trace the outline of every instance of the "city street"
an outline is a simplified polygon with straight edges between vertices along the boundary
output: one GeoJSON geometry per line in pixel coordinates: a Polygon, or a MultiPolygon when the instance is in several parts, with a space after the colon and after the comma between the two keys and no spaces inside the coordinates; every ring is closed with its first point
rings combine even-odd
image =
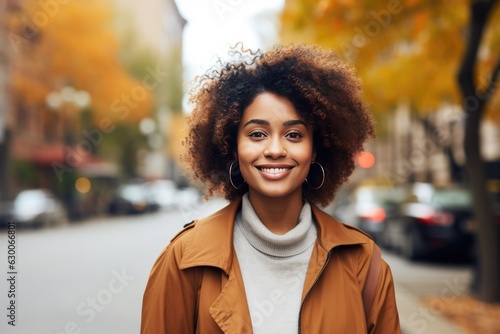
{"type": "MultiPolygon", "coordinates": [[[[7,255],[7,234],[4,229],[0,235],[0,267],[3,277],[0,284],[0,308],[2,312],[0,333],[58,334],[62,333],[121,334],[135,334],[139,332],[142,295],[153,262],[175,232],[192,219],[201,217],[223,206],[225,201],[215,200],[205,204],[200,208],[184,208],[169,212],[159,212],[151,214],[108,218],[98,218],[61,227],[36,230],[16,230],[16,310],[15,327],[10,326],[7,308],[11,299],[6,298],[9,291],[7,255]]],[[[401,302],[405,313],[402,322],[415,332],[426,333],[422,326],[431,327],[434,314],[424,314],[418,301],[418,296],[437,296],[446,301],[464,292],[470,279],[470,271],[466,266],[422,263],[416,264],[410,263],[392,254],[384,252],[383,256],[391,266],[395,279],[399,303],[399,294],[412,297],[415,302],[408,304],[408,298],[401,302]]]]}

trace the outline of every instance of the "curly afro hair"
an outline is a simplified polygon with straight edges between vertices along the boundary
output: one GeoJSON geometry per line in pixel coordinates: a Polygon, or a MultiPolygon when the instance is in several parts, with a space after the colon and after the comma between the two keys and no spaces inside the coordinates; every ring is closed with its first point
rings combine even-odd
{"type": "Polygon", "coordinates": [[[325,205],[332,201],[339,186],[347,180],[355,166],[355,156],[361,151],[366,140],[375,136],[372,115],[362,102],[360,82],[353,70],[332,51],[317,46],[300,44],[301,45],[277,45],[265,53],[233,48],[233,56],[238,55],[238,60],[232,60],[198,78],[197,85],[191,92],[189,101],[194,108],[188,118],[189,131],[184,143],[188,147],[182,159],[196,179],[207,185],[208,195],[221,195],[230,201],[240,197],[249,190],[246,182],[241,189],[235,189],[230,183],[228,171],[237,149],[236,145],[238,126],[244,111],[258,94],[265,92],[273,93],[291,101],[298,113],[313,130],[313,147],[316,153],[316,160],[324,167],[325,181],[320,189],[314,190],[304,182],[303,187],[303,196],[305,200],[318,205],[325,205]]]}

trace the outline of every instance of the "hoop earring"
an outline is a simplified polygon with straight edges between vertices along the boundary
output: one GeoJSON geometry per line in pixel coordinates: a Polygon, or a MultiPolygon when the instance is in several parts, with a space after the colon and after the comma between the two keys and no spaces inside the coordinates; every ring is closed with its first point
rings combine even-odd
{"type": "Polygon", "coordinates": [[[322,174],[322,178],[319,186],[315,187],[314,187],[309,183],[308,179],[310,176],[308,173],[308,177],[305,180],[311,189],[316,190],[320,189],[323,185],[325,181],[325,172],[323,167],[319,162],[313,161],[311,164],[310,170],[309,172],[310,174],[314,165],[316,164],[318,165],[320,169],[322,174]]]}
{"type": "Polygon", "coordinates": [[[230,166],[229,169],[229,179],[232,186],[237,190],[241,189],[243,186],[245,182],[245,180],[243,180],[243,183],[238,187],[236,187],[232,179],[232,172],[234,163],[236,163],[236,161],[233,161],[230,166]]]}

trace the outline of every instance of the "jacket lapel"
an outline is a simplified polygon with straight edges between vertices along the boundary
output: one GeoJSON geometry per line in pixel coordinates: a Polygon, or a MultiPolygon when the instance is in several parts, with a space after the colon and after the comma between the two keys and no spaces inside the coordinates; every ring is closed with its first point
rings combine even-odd
{"type": "Polygon", "coordinates": [[[215,302],[211,306],[209,311],[212,317],[224,333],[232,333],[236,334],[243,333],[252,333],[252,326],[242,277],[237,258],[236,256],[233,261],[233,265],[230,272],[229,277],[224,285],[222,290],[215,302]]]}
{"type": "Polygon", "coordinates": [[[312,288],[327,265],[330,257],[330,253],[335,247],[342,246],[363,244],[367,242],[357,233],[353,233],[350,228],[341,223],[314,205],[311,205],[313,215],[317,224],[318,232],[318,239],[314,247],[307,272],[302,295],[302,300],[304,300],[308,293],[312,288]]]}
{"type": "Polygon", "coordinates": [[[216,267],[222,270],[221,274],[221,291],[209,309],[209,313],[220,328],[225,333],[252,333],[252,328],[243,281],[238,261],[233,246],[233,228],[237,212],[240,208],[241,200],[231,202],[228,206],[209,216],[196,222],[196,225],[192,232],[192,236],[187,243],[185,252],[179,265],[180,269],[184,269],[192,267],[207,266],[216,267]]]}

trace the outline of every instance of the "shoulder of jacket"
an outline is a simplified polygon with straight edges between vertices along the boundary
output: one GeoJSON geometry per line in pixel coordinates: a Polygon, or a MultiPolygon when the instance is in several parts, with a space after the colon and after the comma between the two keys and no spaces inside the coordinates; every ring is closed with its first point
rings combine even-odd
{"type": "Polygon", "coordinates": [[[184,225],[182,230],[179,231],[170,241],[170,243],[172,243],[178,239],[183,235],[187,233],[187,232],[191,230],[196,226],[197,220],[194,220],[184,225]]]}
{"type": "Polygon", "coordinates": [[[348,224],[342,223],[341,223],[342,225],[351,231],[355,233],[358,233],[367,238],[373,241],[373,237],[367,233],[358,228],[348,224]]]}
{"type": "Polygon", "coordinates": [[[335,224],[339,228],[345,233],[358,237],[361,242],[365,242],[369,243],[369,241],[374,239],[370,235],[363,231],[351,225],[345,223],[339,220],[335,217],[327,213],[321,209],[317,207],[313,207],[313,212],[317,219],[321,219],[325,224],[335,224]]]}

